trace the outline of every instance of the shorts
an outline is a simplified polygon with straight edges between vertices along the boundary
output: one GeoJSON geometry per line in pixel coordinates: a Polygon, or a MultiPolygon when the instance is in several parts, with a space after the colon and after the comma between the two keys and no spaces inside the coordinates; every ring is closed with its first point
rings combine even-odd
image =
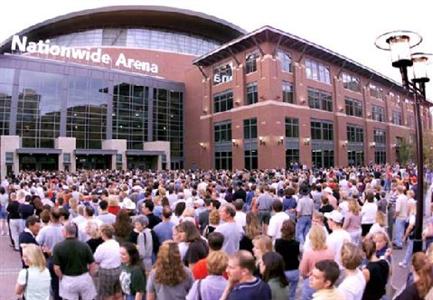
{"type": "Polygon", "coordinates": [[[7,211],[5,206],[1,205],[0,206],[0,219],[7,219],[8,212],[7,211]]]}
{"type": "Polygon", "coordinates": [[[119,279],[121,271],[120,267],[112,269],[106,269],[100,268],[98,271],[98,281],[97,288],[98,296],[105,297],[112,296],[118,293],[121,293],[121,288],[119,279]]]}
{"type": "Polygon", "coordinates": [[[60,297],[70,300],[93,300],[97,295],[95,287],[92,279],[89,273],[85,273],[77,276],[70,276],[64,275],[59,282],[60,287],[59,292],[60,297]]]}

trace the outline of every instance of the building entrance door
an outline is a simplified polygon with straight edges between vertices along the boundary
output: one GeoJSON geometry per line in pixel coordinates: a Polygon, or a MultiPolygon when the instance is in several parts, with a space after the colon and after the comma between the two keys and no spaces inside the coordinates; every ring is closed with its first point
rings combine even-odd
{"type": "Polygon", "coordinates": [[[49,171],[58,170],[58,154],[19,154],[19,169],[24,171],[35,170],[47,170],[49,171]]]}
{"type": "Polygon", "coordinates": [[[112,155],[76,155],[76,168],[79,169],[111,169],[112,165],[112,155]]]}

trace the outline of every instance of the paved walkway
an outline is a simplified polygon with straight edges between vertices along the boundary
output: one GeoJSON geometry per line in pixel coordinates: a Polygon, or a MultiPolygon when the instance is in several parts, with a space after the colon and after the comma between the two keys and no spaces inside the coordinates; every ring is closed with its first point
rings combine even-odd
{"type": "Polygon", "coordinates": [[[13,300],[17,298],[15,294],[15,285],[18,273],[21,269],[21,263],[19,253],[14,251],[10,246],[9,236],[0,236],[0,300],[13,300]]]}

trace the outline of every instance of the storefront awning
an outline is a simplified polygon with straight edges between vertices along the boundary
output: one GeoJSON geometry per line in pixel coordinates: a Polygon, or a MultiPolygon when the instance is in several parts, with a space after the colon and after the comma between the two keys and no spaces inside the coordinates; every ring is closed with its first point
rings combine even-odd
{"type": "Polygon", "coordinates": [[[141,150],[135,149],[137,150],[127,150],[126,153],[127,156],[156,156],[163,155],[166,153],[163,151],[157,151],[145,150],[141,150]]]}
{"type": "Polygon", "coordinates": [[[105,149],[77,149],[73,152],[75,152],[75,155],[113,155],[117,154],[117,150],[105,149]]]}
{"type": "Polygon", "coordinates": [[[17,154],[45,154],[49,155],[52,154],[56,154],[58,155],[62,153],[62,150],[60,149],[48,148],[18,148],[16,151],[17,154]]]}

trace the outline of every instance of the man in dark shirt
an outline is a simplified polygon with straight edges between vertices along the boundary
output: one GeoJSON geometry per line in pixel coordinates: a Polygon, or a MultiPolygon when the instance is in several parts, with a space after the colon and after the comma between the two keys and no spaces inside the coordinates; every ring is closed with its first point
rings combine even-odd
{"type": "Polygon", "coordinates": [[[148,227],[149,229],[153,229],[154,227],[155,226],[161,222],[161,219],[153,214],[154,204],[152,200],[145,200],[141,208],[142,214],[143,214],[148,218],[149,222],[148,227]]]}
{"type": "Polygon", "coordinates": [[[94,273],[96,266],[90,247],[85,243],[80,241],[76,238],[78,227],[73,223],[69,223],[64,226],[63,231],[65,237],[64,241],[57,244],[53,250],[53,256],[54,270],[60,281],[60,296],[65,299],[75,299],[90,300],[96,298],[96,290],[92,279],[89,272],[94,273]]]}
{"type": "Polygon", "coordinates": [[[228,265],[226,270],[229,278],[228,284],[221,298],[224,300],[242,300],[246,299],[253,300],[271,300],[271,290],[268,284],[260,279],[254,276],[253,273],[255,269],[255,260],[251,253],[244,250],[242,250],[237,252],[232,256],[229,259],[228,265]]]}
{"type": "Polygon", "coordinates": [[[237,187],[235,188],[236,190],[233,196],[233,200],[242,199],[245,204],[246,200],[246,191],[242,188],[242,184],[243,183],[239,182],[237,187]]]}
{"type": "MultiPolygon", "coordinates": [[[[38,244],[35,238],[37,235],[40,229],[40,225],[38,217],[34,216],[31,216],[27,218],[25,225],[26,227],[22,233],[20,233],[19,238],[19,247],[21,256],[22,258],[22,248],[29,244],[34,244],[38,245],[38,244]]],[[[23,268],[24,267],[26,267],[24,263],[24,261],[22,261],[23,268]]]]}

